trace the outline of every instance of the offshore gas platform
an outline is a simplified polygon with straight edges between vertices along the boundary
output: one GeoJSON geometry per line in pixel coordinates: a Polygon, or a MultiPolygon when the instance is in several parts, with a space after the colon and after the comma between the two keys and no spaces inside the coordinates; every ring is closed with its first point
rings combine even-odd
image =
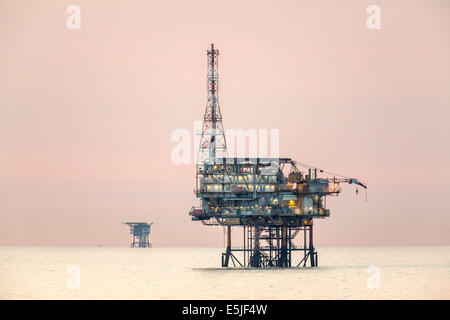
{"type": "Polygon", "coordinates": [[[124,222],[124,224],[128,225],[130,228],[130,234],[132,234],[132,242],[130,243],[130,247],[135,248],[151,248],[152,245],[149,241],[149,236],[151,229],[151,225],[154,223],[138,222],[124,222]]]}
{"type": "Polygon", "coordinates": [[[212,46],[207,52],[207,62],[208,68],[207,83],[208,95],[196,165],[196,184],[195,193],[201,202],[201,207],[191,207],[190,214],[193,221],[199,221],[208,226],[223,226],[226,233],[226,248],[222,256],[222,267],[230,267],[232,262],[234,267],[304,267],[309,263],[312,268],[318,266],[318,259],[313,242],[313,219],[330,217],[330,211],[326,206],[326,198],[340,193],[342,183],[354,184],[366,188],[366,184],[352,178],[329,173],[315,167],[299,163],[289,158],[261,158],[227,157],[226,139],[223,127],[218,97],[218,59],[219,51],[212,46]],[[232,227],[239,227],[243,229],[242,246],[232,246],[232,227]],[[296,237],[302,239],[300,244],[295,242],[296,237]]]}

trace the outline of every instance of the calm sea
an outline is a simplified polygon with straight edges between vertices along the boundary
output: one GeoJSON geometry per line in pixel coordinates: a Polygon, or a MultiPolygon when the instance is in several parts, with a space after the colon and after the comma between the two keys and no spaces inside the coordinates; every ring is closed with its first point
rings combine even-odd
{"type": "Polygon", "coordinates": [[[219,268],[222,248],[157,248],[145,249],[94,247],[0,247],[0,299],[450,299],[450,246],[434,247],[318,247],[320,267],[316,268],[290,269],[254,269],[240,270],[219,268]]]}

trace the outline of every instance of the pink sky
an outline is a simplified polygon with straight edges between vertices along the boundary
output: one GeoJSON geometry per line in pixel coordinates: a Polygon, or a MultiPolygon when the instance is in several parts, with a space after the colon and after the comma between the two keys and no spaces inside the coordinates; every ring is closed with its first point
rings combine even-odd
{"type": "Polygon", "coordinates": [[[193,121],[202,119],[206,102],[206,50],[212,41],[220,51],[220,99],[225,128],[280,129],[280,155],[368,182],[368,201],[364,202],[364,192],[356,196],[352,185],[347,187],[339,198],[327,201],[332,217],[316,223],[316,245],[450,245],[450,125],[450,3],[446,1],[298,1],[198,1],[49,1],[0,0],[0,245],[88,245],[127,246],[129,241],[128,229],[120,222],[138,220],[153,221],[152,241],[155,246],[222,246],[222,230],[191,222],[187,212],[195,203],[193,165],[173,165],[170,156],[174,143],[170,141],[171,132],[178,128],[192,129],[193,121]],[[66,9],[71,3],[81,6],[81,30],[68,30],[66,9]],[[381,30],[368,30],[366,7],[372,3],[381,7],[381,30]]]}

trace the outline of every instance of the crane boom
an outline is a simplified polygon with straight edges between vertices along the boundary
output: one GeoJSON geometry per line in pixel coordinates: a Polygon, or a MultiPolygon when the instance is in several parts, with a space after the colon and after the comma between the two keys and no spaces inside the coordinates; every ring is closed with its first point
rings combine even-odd
{"type": "Polygon", "coordinates": [[[359,181],[358,179],[354,178],[346,178],[342,179],[336,178],[335,177],[333,178],[327,179],[331,182],[338,183],[342,183],[355,184],[360,186],[364,188],[365,189],[367,189],[367,184],[364,183],[359,181]]]}

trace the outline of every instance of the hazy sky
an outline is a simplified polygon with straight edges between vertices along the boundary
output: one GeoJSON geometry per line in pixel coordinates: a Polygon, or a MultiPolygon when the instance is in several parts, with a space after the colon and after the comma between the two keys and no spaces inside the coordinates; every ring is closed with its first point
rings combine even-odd
{"type": "Polygon", "coordinates": [[[189,208],[198,203],[194,195],[194,165],[173,165],[170,155],[175,143],[170,141],[171,133],[178,128],[192,129],[194,121],[202,118],[206,102],[206,51],[212,41],[220,51],[220,99],[225,128],[280,129],[280,155],[359,179],[369,184],[367,203],[363,191],[356,195],[354,186],[347,186],[339,197],[327,201],[332,217],[316,222],[316,245],[450,245],[450,4],[449,0],[343,1],[262,1],[200,1],[0,0],[0,245],[95,245],[128,246],[129,230],[120,222],[136,220],[153,221],[152,241],[155,246],[222,246],[222,230],[190,221],[189,208]],[[81,30],[68,30],[66,9],[71,3],[81,7],[81,30]],[[368,5],[377,4],[381,10],[381,30],[369,30],[366,25],[368,5]]]}

